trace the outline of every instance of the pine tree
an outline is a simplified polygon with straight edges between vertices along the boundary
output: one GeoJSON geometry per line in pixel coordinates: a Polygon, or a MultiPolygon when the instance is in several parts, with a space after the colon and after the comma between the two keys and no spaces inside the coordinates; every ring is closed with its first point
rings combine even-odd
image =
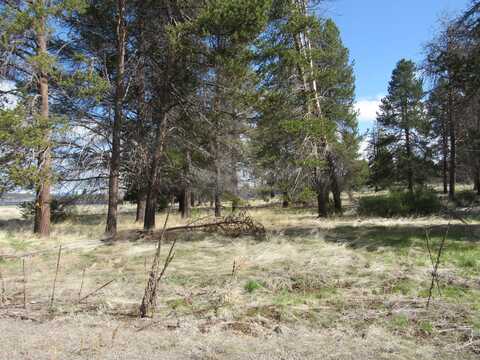
{"type": "Polygon", "coordinates": [[[269,156],[264,158],[266,167],[270,166],[284,188],[299,188],[299,182],[313,189],[317,195],[319,216],[327,216],[328,191],[333,191],[337,211],[341,212],[340,194],[353,160],[358,156],[358,141],[356,117],[353,110],[354,82],[352,67],[349,61],[348,51],[341,42],[339,31],[332,20],[320,20],[306,13],[306,7],[296,2],[287,3],[273,13],[280,17],[272,19],[270,26],[259,47],[260,73],[263,79],[261,84],[263,89],[261,109],[258,121],[258,149],[260,157],[269,156]],[[278,167],[285,171],[277,171],[278,167]]]}
{"type": "Polygon", "coordinates": [[[391,153],[393,154],[399,181],[407,184],[408,191],[412,192],[415,183],[421,182],[424,171],[418,171],[427,151],[425,147],[425,136],[428,130],[428,124],[424,112],[423,98],[424,94],[422,82],[416,75],[416,65],[411,61],[403,59],[398,62],[392,74],[388,89],[388,95],[382,101],[377,121],[381,130],[392,139],[389,146],[391,153]]]}
{"type": "Polygon", "coordinates": [[[58,53],[51,51],[58,27],[56,27],[61,19],[84,7],[83,1],[79,0],[56,1],[36,0],[33,1],[1,1],[0,6],[0,27],[2,34],[0,49],[2,62],[1,66],[7,79],[14,82],[19,104],[19,108],[16,114],[2,112],[1,121],[8,126],[1,125],[2,130],[8,128],[2,137],[23,148],[29,148],[35,152],[36,164],[26,169],[21,169],[21,164],[25,162],[25,158],[19,159],[11,170],[16,173],[28,171],[30,175],[27,181],[31,183],[36,190],[34,232],[47,237],[50,231],[50,215],[51,187],[54,180],[52,165],[52,133],[59,125],[59,119],[52,115],[50,110],[51,100],[51,81],[60,82],[61,70],[58,53]],[[27,99],[35,99],[32,107],[27,99]],[[25,118],[22,121],[18,114],[25,118]]]}

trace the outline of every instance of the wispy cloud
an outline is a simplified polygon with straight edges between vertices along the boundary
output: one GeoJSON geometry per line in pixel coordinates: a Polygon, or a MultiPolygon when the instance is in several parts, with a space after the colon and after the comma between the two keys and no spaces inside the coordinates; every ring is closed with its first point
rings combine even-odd
{"type": "Polygon", "coordinates": [[[381,102],[382,94],[373,98],[366,98],[358,100],[355,105],[356,109],[359,113],[359,122],[365,126],[372,125],[376,119],[376,115],[379,109],[379,107],[381,102]]]}

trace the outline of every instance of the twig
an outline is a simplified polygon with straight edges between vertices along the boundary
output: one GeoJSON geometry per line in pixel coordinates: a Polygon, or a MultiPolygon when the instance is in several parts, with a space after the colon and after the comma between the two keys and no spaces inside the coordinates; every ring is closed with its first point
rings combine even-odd
{"type": "Polygon", "coordinates": [[[26,308],[26,281],[25,264],[25,258],[22,258],[22,263],[23,281],[23,306],[25,310],[26,308]]]}
{"type": "Polygon", "coordinates": [[[235,277],[237,268],[236,267],[236,261],[234,258],[232,269],[231,275],[232,279],[235,277]]]}
{"type": "Polygon", "coordinates": [[[177,239],[174,239],[174,240],[170,248],[169,252],[165,261],[164,266],[157,280],[157,283],[159,283],[163,276],[167,268],[173,259],[175,255],[175,254],[173,251],[174,248],[176,244],[177,239]]]}
{"type": "MultiPolygon", "coordinates": [[[[430,244],[431,243],[430,238],[430,231],[427,227],[426,232],[426,242],[427,248],[429,255],[430,261],[433,268],[435,265],[430,244]]],[[[436,276],[435,279],[438,291],[440,296],[441,296],[441,290],[438,276],[436,276]]]]}
{"type": "Polygon", "coordinates": [[[79,298],[78,302],[80,302],[82,290],[83,290],[84,280],[85,273],[86,269],[86,268],[85,266],[82,272],[81,284],[80,287],[78,295],[78,300],[79,298]]]}
{"type": "Polygon", "coordinates": [[[437,254],[436,261],[433,268],[431,282],[429,290],[429,294],[426,307],[428,310],[432,297],[433,293],[433,289],[435,285],[435,281],[438,280],[438,269],[441,257],[442,252],[447,238],[448,236],[451,223],[451,219],[448,224],[437,254]]]}
{"type": "Polygon", "coordinates": [[[99,291],[106,287],[115,281],[117,279],[113,279],[109,281],[95,290],[91,292],[87,295],[80,299],[78,302],[79,303],[85,300],[89,297],[93,295],[99,291]]]}
{"type": "MultiPolygon", "coordinates": [[[[173,198],[167,213],[160,237],[158,241],[156,251],[152,263],[148,281],[145,290],[144,294],[140,308],[140,316],[143,318],[148,316],[154,312],[156,307],[156,293],[157,287],[159,280],[159,261],[161,250],[162,243],[165,235],[167,226],[173,203],[173,198]]],[[[162,277],[167,265],[173,258],[170,259],[173,248],[175,241],[174,241],[166,260],[161,275],[162,277]]]]}
{"type": "Polygon", "coordinates": [[[52,307],[54,302],[55,292],[56,287],[56,283],[58,275],[60,262],[62,250],[62,245],[60,245],[57,258],[56,269],[54,280],[52,288],[52,292],[50,302],[50,307],[52,307]]]}
{"type": "Polygon", "coordinates": [[[148,280],[147,262],[147,256],[145,256],[144,259],[144,266],[145,282],[145,287],[147,286],[148,280]]]}
{"type": "Polygon", "coordinates": [[[0,303],[3,304],[6,302],[6,293],[5,280],[2,273],[1,269],[0,267],[0,272],[1,288],[0,299],[0,303]]]}

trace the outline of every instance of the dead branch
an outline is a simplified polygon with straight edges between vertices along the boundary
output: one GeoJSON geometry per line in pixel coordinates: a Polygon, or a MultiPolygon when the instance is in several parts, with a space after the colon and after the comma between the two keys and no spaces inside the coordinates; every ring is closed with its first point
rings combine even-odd
{"type": "Polygon", "coordinates": [[[429,294],[426,307],[427,309],[429,308],[433,293],[433,291],[436,281],[438,287],[438,269],[443,249],[448,236],[451,223],[451,221],[447,224],[447,228],[443,237],[439,248],[437,254],[436,260],[433,266],[433,270],[431,276],[432,276],[429,290],[429,294]]]}
{"type": "Polygon", "coordinates": [[[1,285],[0,300],[0,304],[4,304],[6,301],[6,291],[5,280],[2,273],[1,268],[0,269],[0,279],[1,285]]]}
{"type": "Polygon", "coordinates": [[[82,290],[83,290],[84,280],[86,268],[84,266],[83,272],[82,270],[82,275],[80,287],[78,295],[78,300],[79,298],[78,302],[80,302],[82,290]]]}
{"type": "Polygon", "coordinates": [[[54,280],[52,288],[52,292],[50,302],[50,307],[52,307],[54,302],[55,292],[56,285],[59,269],[60,262],[62,250],[62,246],[60,245],[58,254],[57,259],[55,277],[54,275],[54,280]]]}
{"type": "MultiPolygon", "coordinates": [[[[164,238],[169,217],[171,210],[171,206],[170,204],[167,214],[164,225],[162,229],[161,235],[158,241],[156,250],[152,264],[148,281],[144,294],[140,308],[140,316],[143,318],[152,316],[156,308],[157,287],[160,279],[159,274],[159,266],[160,256],[162,243],[164,238]]],[[[173,256],[170,260],[172,250],[176,242],[173,242],[172,246],[165,262],[161,275],[163,276],[164,272],[173,258],[173,256]]]]}
{"type": "Polygon", "coordinates": [[[250,235],[258,237],[264,237],[266,233],[264,226],[249,216],[244,212],[238,212],[240,213],[232,214],[227,216],[214,219],[208,218],[209,222],[202,222],[199,224],[188,224],[186,225],[173,227],[165,229],[165,232],[172,232],[182,230],[192,231],[197,230],[209,232],[220,232],[227,236],[236,237],[243,235],[250,235]]]}
{"type": "Polygon", "coordinates": [[[25,263],[25,258],[22,258],[22,264],[23,282],[23,308],[26,309],[26,280],[25,263]]]}
{"type": "Polygon", "coordinates": [[[88,294],[79,300],[78,303],[79,303],[85,300],[96,293],[109,285],[115,281],[117,279],[112,279],[106,283],[88,294]]]}
{"type": "MultiPolygon", "coordinates": [[[[433,256],[432,247],[431,249],[430,230],[428,229],[426,229],[426,244],[429,255],[430,260],[432,268],[435,266],[435,262],[433,256]]],[[[438,292],[441,297],[441,290],[438,276],[435,276],[435,280],[437,287],[438,292]]]]}

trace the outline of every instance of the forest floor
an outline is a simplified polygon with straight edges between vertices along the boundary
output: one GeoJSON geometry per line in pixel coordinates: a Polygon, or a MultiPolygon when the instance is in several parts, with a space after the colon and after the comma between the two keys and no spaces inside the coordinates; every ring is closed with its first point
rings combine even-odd
{"type": "MultiPolygon", "coordinates": [[[[229,238],[214,234],[190,233],[177,234],[176,254],[161,285],[158,301],[158,311],[153,319],[138,319],[138,312],[155,246],[155,237],[140,237],[132,208],[122,207],[118,240],[114,242],[101,241],[104,228],[104,208],[83,206],[72,219],[54,226],[51,238],[45,241],[30,235],[31,222],[21,220],[15,208],[1,207],[0,212],[0,268],[0,359],[436,359],[478,359],[480,352],[480,216],[471,216],[466,223],[441,217],[390,219],[359,218],[353,214],[319,221],[311,209],[253,209],[248,214],[265,225],[268,237],[262,240],[249,237],[229,238]],[[431,279],[432,266],[425,239],[428,228],[434,256],[448,227],[448,235],[439,268],[440,292],[435,288],[431,305],[426,308],[431,279]],[[51,298],[60,244],[62,248],[53,302],[51,298]],[[83,301],[77,301],[111,280],[115,280],[83,301]]],[[[172,215],[168,226],[183,224],[178,215],[172,215]]],[[[162,258],[166,255],[171,236],[162,250],[162,258]]],[[[165,215],[158,215],[158,224],[162,224],[165,215]]]]}

